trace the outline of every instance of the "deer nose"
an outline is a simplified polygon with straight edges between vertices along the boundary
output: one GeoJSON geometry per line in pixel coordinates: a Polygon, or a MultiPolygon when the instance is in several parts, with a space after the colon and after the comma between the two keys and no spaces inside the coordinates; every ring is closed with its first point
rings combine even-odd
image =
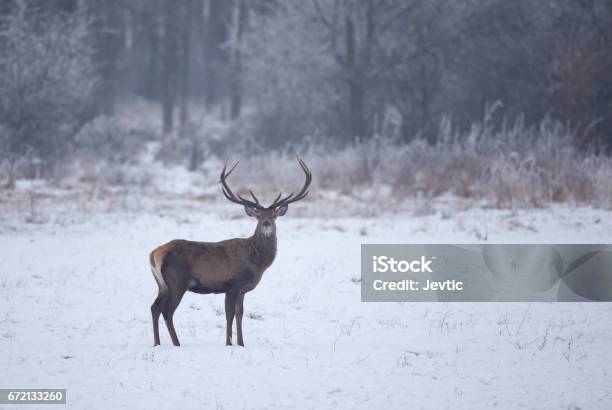
{"type": "Polygon", "coordinates": [[[262,223],[263,227],[267,227],[266,228],[270,226],[271,224],[271,222],[269,221],[265,221],[262,223]]]}

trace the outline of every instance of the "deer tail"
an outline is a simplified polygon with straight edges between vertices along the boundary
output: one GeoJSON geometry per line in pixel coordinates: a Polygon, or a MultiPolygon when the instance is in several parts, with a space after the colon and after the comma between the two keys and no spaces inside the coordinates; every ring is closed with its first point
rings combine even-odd
{"type": "Polygon", "coordinates": [[[158,248],[150,253],[150,260],[151,270],[156,281],[158,285],[160,294],[168,294],[168,287],[163,277],[161,270],[162,265],[165,254],[164,252],[158,252],[158,248]]]}

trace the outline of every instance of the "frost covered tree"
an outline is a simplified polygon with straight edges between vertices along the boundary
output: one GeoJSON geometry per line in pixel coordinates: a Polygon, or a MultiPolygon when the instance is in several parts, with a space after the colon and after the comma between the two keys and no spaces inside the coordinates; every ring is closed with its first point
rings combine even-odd
{"type": "Polygon", "coordinates": [[[340,95],[334,84],[333,77],[335,66],[333,55],[325,50],[323,26],[317,21],[310,2],[288,2],[282,3],[268,14],[261,14],[253,17],[250,21],[250,29],[243,42],[244,86],[250,99],[258,102],[257,117],[261,134],[266,135],[270,144],[283,143],[283,139],[297,134],[306,135],[319,131],[324,134],[333,133],[339,129],[334,127],[335,105],[340,95]]]}
{"type": "Polygon", "coordinates": [[[376,133],[390,107],[400,111],[409,132],[433,122],[434,101],[440,94],[439,86],[442,76],[442,64],[445,51],[455,39],[453,24],[462,17],[460,8],[441,0],[424,2],[419,0],[405,1],[394,0],[349,2],[341,1],[314,0],[303,2],[283,2],[271,13],[261,16],[251,24],[244,51],[249,93],[264,107],[265,134],[290,135],[321,134],[338,137],[345,143],[368,137],[376,133]]]}
{"type": "Polygon", "coordinates": [[[485,106],[500,100],[498,120],[521,118],[533,125],[546,116],[580,125],[594,135],[609,137],[612,126],[612,60],[608,45],[612,40],[612,3],[606,0],[550,1],[462,0],[144,0],[6,0],[0,3],[0,128],[8,151],[14,152],[29,147],[47,152],[62,151],[76,128],[96,112],[113,117],[115,104],[141,99],[155,104],[164,138],[189,137],[198,122],[198,104],[228,127],[225,144],[231,146],[237,138],[252,138],[263,147],[283,147],[313,135],[339,146],[391,132],[407,141],[421,135],[435,143],[441,118],[451,114],[454,124],[465,130],[481,118],[485,106]]]}
{"type": "Polygon", "coordinates": [[[27,150],[44,157],[58,157],[65,153],[75,134],[92,116],[92,95],[97,79],[92,59],[93,51],[90,44],[90,21],[80,13],[48,13],[43,10],[27,6],[27,2],[18,2],[13,11],[2,16],[0,22],[0,91],[0,120],[5,146],[2,152],[19,154],[27,150]]]}

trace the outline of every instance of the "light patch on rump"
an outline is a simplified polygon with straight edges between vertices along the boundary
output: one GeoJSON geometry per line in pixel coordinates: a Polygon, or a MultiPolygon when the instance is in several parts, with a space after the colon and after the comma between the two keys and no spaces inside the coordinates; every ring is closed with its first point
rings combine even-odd
{"type": "Polygon", "coordinates": [[[161,273],[160,269],[163,258],[158,258],[158,254],[156,253],[153,258],[153,264],[151,265],[151,269],[155,279],[159,287],[160,293],[165,294],[168,292],[168,287],[161,273]]]}

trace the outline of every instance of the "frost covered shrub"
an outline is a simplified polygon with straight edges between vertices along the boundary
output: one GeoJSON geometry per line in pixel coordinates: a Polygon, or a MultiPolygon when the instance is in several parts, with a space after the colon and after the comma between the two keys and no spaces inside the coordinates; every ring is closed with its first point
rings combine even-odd
{"type": "Polygon", "coordinates": [[[84,126],[75,137],[76,149],[76,156],[80,155],[91,158],[101,159],[110,163],[119,164],[130,162],[137,158],[139,153],[143,148],[146,141],[155,138],[155,136],[145,131],[127,126],[113,117],[100,116],[91,121],[84,126]]]}
{"type": "Polygon", "coordinates": [[[147,156],[147,143],[155,140],[159,137],[145,127],[136,126],[116,117],[99,116],[84,125],[74,139],[74,147],[66,158],[63,169],[56,172],[63,173],[65,178],[70,178],[91,184],[102,186],[117,186],[134,187],[143,185],[151,178],[142,158],[147,156]]]}
{"type": "MultiPolygon", "coordinates": [[[[435,145],[419,139],[403,144],[381,138],[377,138],[342,149],[330,149],[315,144],[298,150],[307,161],[315,176],[312,191],[334,191],[367,201],[373,198],[363,193],[382,192],[386,197],[373,196],[384,202],[400,201],[404,198],[415,196],[432,198],[446,193],[483,202],[490,206],[505,208],[538,207],[557,202],[590,204],[603,207],[612,207],[612,158],[593,150],[587,151],[576,148],[571,130],[557,122],[545,120],[536,126],[527,127],[520,120],[510,126],[494,127],[485,121],[474,125],[467,133],[454,132],[449,123],[443,122],[435,145]]],[[[254,156],[241,155],[241,171],[232,177],[245,186],[264,186],[273,191],[292,186],[300,173],[291,154],[268,153],[254,156]]]]}

